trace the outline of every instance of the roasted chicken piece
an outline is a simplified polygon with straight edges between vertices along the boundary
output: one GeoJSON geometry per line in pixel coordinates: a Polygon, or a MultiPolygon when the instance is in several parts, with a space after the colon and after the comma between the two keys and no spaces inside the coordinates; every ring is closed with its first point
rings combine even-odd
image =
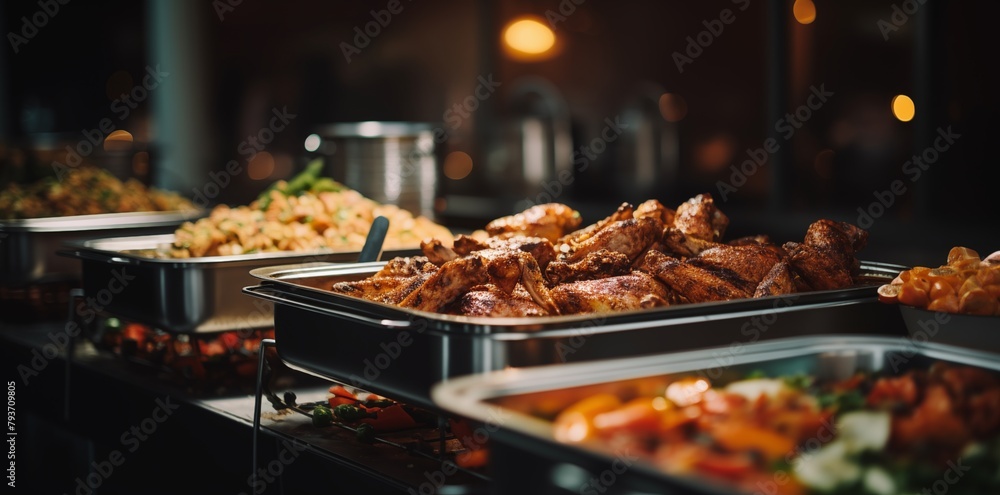
{"type": "Polygon", "coordinates": [[[550,284],[555,285],[579,280],[596,279],[627,274],[631,271],[631,261],[626,254],[605,249],[590,253],[581,260],[573,263],[562,261],[555,261],[549,264],[545,271],[545,275],[550,284]]]}
{"type": "Polygon", "coordinates": [[[519,283],[511,294],[506,294],[494,285],[488,284],[480,287],[474,288],[443,309],[444,313],[468,316],[495,317],[520,317],[543,316],[549,313],[535,302],[524,288],[519,283]]]}
{"type": "Polygon", "coordinates": [[[668,300],[672,302],[695,303],[730,300],[751,297],[753,288],[735,272],[721,268],[706,268],[693,265],[684,260],[672,257],[657,251],[648,251],[640,264],[639,269],[653,275],[670,289],[668,300]]]}
{"type": "Polygon", "coordinates": [[[682,260],[653,251],[648,252],[641,264],[643,270],[653,274],[667,285],[678,299],[693,302],[720,301],[753,297],[760,285],[766,281],[767,288],[761,292],[781,290],[780,283],[784,282],[780,270],[772,274],[772,268],[782,260],[781,252],[773,247],[756,244],[748,244],[739,246],[719,245],[704,250],[697,256],[682,260]]]}
{"type": "Polygon", "coordinates": [[[568,253],[560,254],[558,260],[570,263],[574,263],[582,260],[592,253],[602,250],[606,250],[618,252],[627,256],[629,260],[634,260],[660,238],[663,227],[662,222],[652,217],[643,217],[639,218],[629,218],[611,223],[584,241],[579,243],[568,253]]]}
{"type": "Polygon", "coordinates": [[[454,241],[454,250],[460,257],[479,250],[490,249],[503,249],[526,252],[534,257],[543,271],[556,256],[556,252],[552,243],[547,239],[540,237],[517,236],[506,238],[489,238],[482,240],[460,234],[454,241]]]}
{"type": "Polygon", "coordinates": [[[788,252],[791,267],[801,278],[801,290],[829,290],[847,287],[852,285],[859,269],[859,262],[855,255],[867,244],[868,232],[848,223],[822,219],[810,225],[802,243],[788,242],[783,247],[788,252]]]}
{"type": "Polygon", "coordinates": [[[363,280],[338,282],[330,288],[335,292],[381,303],[397,305],[411,293],[422,286],[439,268],[424,257],[417,257],[397,257],[392,259],[376,274],[363,280]]]}
{"type": "Polygon", "coordinates": [[[754,298],[795,293],[797,290],[796,278],[790,269],[788,262],[782,261],[775,264],[764,278],[758,285],[753,295],[754,298]]]}
{"type": "Polygon", "coordinates": [[[579,212],[565,205],[557,203],[548,203],[531,207],[519,213],[499,218],[488,223],[485,229],[492,237],[526,236],[531,237],[541,237],[553,242],[579,226],[582,220],[579,212]]]}
{"type": "Polygon", "coordinates": [[[634,209],[632,205],[626,202],[621,204],[614,213],[605,218],[578,230],[574,231],[559,238],[555,243],[556,248],[561,252],[565,253],[573,250],[580,244],[586,241],[592,237],[597,233],[613,223],[633,218],[634,213],[634,209]]]}
{"type": "Polygon", "coordinates": [[[519,281],[535,302],[552,314],[558,314],[558,310],[552,301],[540,269],[534,257],[525,252],[506,249],[483,249],[444,263],[421,287],[410,294],[400,302],[400,306],[433,312],[437,312],[476,286],[491,283],[495,285],[506,294],[511,294],[519,281]]]}
{"type": "Polygon", "coordinates": [[[664,286],[647,273],[636,271],[629,274],[593,280],[582,280],[558,285],[551,291],[551,295],[561,314],[596,313],[641,309],[667,305],[668,294],[664,286]]]}
{"type": "Polygon", "coordinates": [[[681,204],[677,209],[673,222],[673,227],[690,237],[706,241],[718,242],[722,239],[729,222],[728,217],[718,210],[711,195],[706,193],[698,195],[681,204]]]}

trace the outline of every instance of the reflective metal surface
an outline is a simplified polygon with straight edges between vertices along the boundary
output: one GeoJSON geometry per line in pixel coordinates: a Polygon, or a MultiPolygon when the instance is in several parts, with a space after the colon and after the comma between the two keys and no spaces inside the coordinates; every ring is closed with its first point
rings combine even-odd
{"type": "MultiPolygon", "coordinates": [[[[359,251],[279,252],[180,259],[159,258],[154,255],[157,247],[174,242],[173,234],[108,238],[67,243],[61,255],[77,259],[82,266],[83,287],[91,307],[166,331],[181,333],[212,332],[269,328],[273,325],[271,305],[243,295],[240,289],[255,280],[249,275],[251,269],[289,262],[353,262],[358,259],[359,251]]],[[[411,251],[385,251],[386,255],[410,255],[411,251]]]]}
{"type": "MultiPolygon", "coordinates": [[[[806,373],[830,380],[845,379],[858,372],[883,372],[896,376],[914,368],[925,368],[933,359],[1000,371],[1000,363],[993,354],[944,345],[919,343],[905,337],[884,337],[832,334],[827,336],[797,337],[745,345],[737,351],[726,347],[636,358],[501,371],[459,378],[437,385],[431,393],[436,405],[447,412],[495,426],[491,437],[490,455],[495,493],[552,493],[554,486],[579,488],[609,468],[615,458],[593,446],[564,444],[555,440],[551,422],[531,415],[529,409],[544,395],[547,409],[559,410],[584,398],[602,392],[617,393],[625,386],[648,382],[665,383],[673,377],[695,374],[714,380],[736,379],[752,371],[762,371],[767,377],[806,373]]],[[[733,491],[703,478],[679,477],[637,461],[606,493],[610,494],[669,493],[720,494],[733,491]]]]}
{"type": "MultiPolygon", "coordinates": [[[[384,262],[335,265],[320,263],[265,267],[250,272],[263,283],[243,289],[247,293],[275,304],[274,321],[279,356],[291,367],[416,404],[433,407],[429,391],[435,383],[454,377],[507,368],[587,361],[694,349],[794,336],[843,331],[897,335],[906,333],[897,310],[877,302],[876,286],[715,303],[693,304],[607,314],[520,318],[465,317],[417,311],[368,301],[331,292],[327,289],[337,281],[362,279],[384,267],[384,262]]],[[[894,265],[863,264],[862,270],[877,279],[891,280],[902,268],[894,265]]]]}
{"type": "Polygon", "coordinates": [[[7,285],[28,284],[48,278],[75,279],[81,277],[79,264],[56,254],[66,242],[89,240],[116,235],[140,235],[169,233],[185,221],[196,219],[204,215],[202,210],[185,211],[117,213],[0,221],[0,284],[7,285]]]}

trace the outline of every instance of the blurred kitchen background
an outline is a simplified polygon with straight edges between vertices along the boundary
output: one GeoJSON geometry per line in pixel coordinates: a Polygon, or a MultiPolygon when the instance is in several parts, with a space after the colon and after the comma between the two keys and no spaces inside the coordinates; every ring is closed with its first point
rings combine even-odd
{"type": "Polygon", "coordinates": [[[0,22],[9,45],[0,50],[0,182],[28,181],[53,171],[52,162],[90,161],[210,204],[246,204],[275,180],[290,178],[315,156],[325,156],[329,173],[382,200],[404,199],[413,187],[422,211],[457,229],[471,229],[535,203],[558,201],[579,209],[588,224],[612,212],[618,204],[655,198],[672,207],[697,193],[710,192],[732,220],[728,237],[766,232],[779,241],[800,240],[807,225],[821,216],[858,223],[872,232],[865,259],[914,264],[942,264],[949,247],[963,244],[986,254],[1000,248],[997,209],[998,84],[996,26],[1000,4],[991,1],[897,0],[730,0],[720,1],[630,0],[401,0],[345,2],[255,0],[107,1],[25,0],[0,3],[0,22]],[[112,152],[90,143],[108,135],[103,123],[133,134],[133,147],[112,152]],[[375,147],[357,143],[387,135],[375,147]]]}

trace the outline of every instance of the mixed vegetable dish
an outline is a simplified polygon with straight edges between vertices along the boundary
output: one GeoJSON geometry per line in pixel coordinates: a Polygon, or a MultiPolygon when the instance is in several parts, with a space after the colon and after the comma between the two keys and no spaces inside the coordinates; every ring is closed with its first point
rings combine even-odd
{"type": "MultiPolygon", "coordinates": [[[[767,376],[755,371],[735,381],[714,383],[704,376],[693,375],[652,386],[622,386],[618,393],[593,393],[557,411],[535,410],[535,414],[551,419],[555,440],[571,444],[586,445],[608,453],[628,452],[668,474],[712,481],[745,493],[792,494],[869,494],[876,495],[934,493],[946,486],[949,494],[1000,493],[1000,374],[989,370],[937,361],[931,366],[892,376],[860,372],[845,380],[823,381],[807,375],[767,376]]],[[[537,400],[537,408],[545,408],[545,399],[537,400]]]]}

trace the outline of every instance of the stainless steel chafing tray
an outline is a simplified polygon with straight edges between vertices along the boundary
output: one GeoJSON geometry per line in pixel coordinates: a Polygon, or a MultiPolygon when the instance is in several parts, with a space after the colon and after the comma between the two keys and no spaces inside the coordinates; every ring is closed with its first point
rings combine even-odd
{"type": "Polygon", "coordinates": [[[845,289],[752,299],[684,305],[596,315],[514,318],[467,317],[416,311],[345,296],[328,290],[334,282],[369,277],[384,266],[384,262],[335,265],[316,263],[267,267],[250,271],[262,284],[243,288],[246,293],[275,303],[274,320],[278,355],[291,367],[423,406],[434,407],[429,391],[436,382],[459,376],[507,368],[592,360],[740,344],[781,337],[845,331],[902,335],[906,332],[897,310],[877,302],[877,286],[896,276],[905,267],[878,263],[862,263],[862,272],[873,284],[845,289]]]}
{"type": "MultiPolygon", "coordinates": [[[[674,378],[695,375],[723,383],[743,377],[752,371],[761,371],[768,376],[785,376],[803,373],[822,379],[841,380],[860,372],[877,372],[896,376],[912,369],[926,369],[934,360],[1000,371],[1000,362],[995,355],[953,346],[918,342],[902,337],[836,335],[786,338],[743,346],[738,352],[720,348],[633,358],[508,370],[458,378],[436,385],[431,395],[440,409],[484,424],[488,427],[490,456],[494,493],[548,494],[557,493],[597,493],[590,482],[603,476],[617,459],[606,448],[594,443],[566,444],[555,440],[551,421],[532,413],[538,404],[545,403],[545,409],[557,411],[596,393],[619,393],[626,389],[668,383],[674,378]]],[[[608,495],[646,493],[733,494],[732,488],[711,479],[671,474],[641,460],[636,460],[625,472],[615,469],[614,483],[596,487],[608,495]]]]}
{"type": "MultiPolygon", "coordinates": [[[[69,242],[60,255],[78,259],[82,267],[82,283],[87,305],[91,308],[174,333],[192,333],[269,328],[273,326],[271,305],[242,295],[241,288],[255,280],[248,274],[250,270],[279,263],[328,262],[353,262],[358,259],[359,251],[272,252],[240,255],[175,259],[156,256],[157,248],[173,243],[174,234],[118,237],[69,242]]],[[[383,256],[412,255],[416,250],[384,251],[383,256]]]]}
{"type": "Polygon", "coordinates": [[[71,260],[58,256],[57,252],[67,242],[95,239],[116,235],[145,235],[169,233],[184,222],[204,216],[202,209],[189,211],[135,212],[53,217],[17,220],[0,220],[0,284],[8,286],[28,284],[54,278],[75,280],[80,278],[80,265],[71,260]]]}

